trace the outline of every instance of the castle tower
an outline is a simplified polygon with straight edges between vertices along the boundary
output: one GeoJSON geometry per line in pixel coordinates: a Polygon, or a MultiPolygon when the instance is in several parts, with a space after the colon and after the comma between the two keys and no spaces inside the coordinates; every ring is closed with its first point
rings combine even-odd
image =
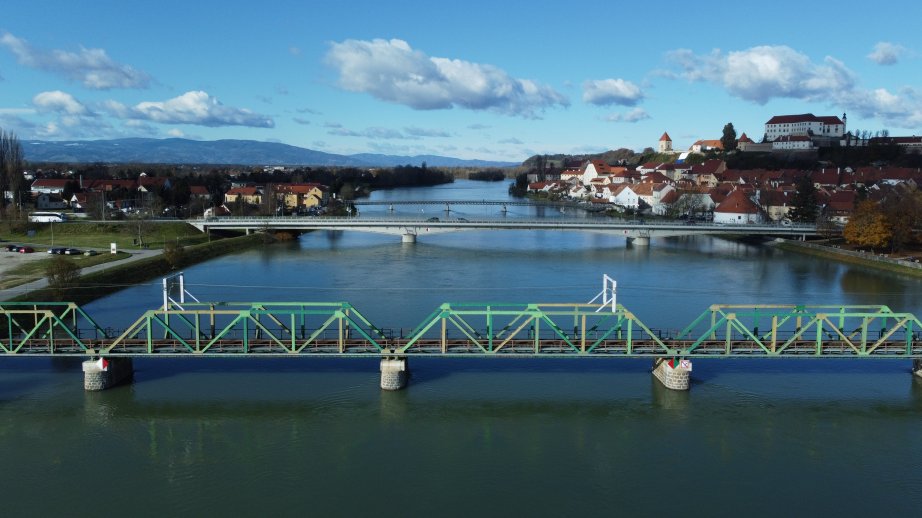
{"type": "Polygon", "coordinates": [[[667,132],[664,133],[659,140],[658,152],[663,153],[672,153],[672,141],[667,132]]]}

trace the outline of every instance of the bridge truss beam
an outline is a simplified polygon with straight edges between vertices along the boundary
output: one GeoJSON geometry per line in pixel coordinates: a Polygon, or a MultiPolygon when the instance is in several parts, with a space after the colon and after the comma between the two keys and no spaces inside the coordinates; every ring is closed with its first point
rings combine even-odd
{"type": "Polygon", "coordinates": [[[191,303],[148,311],[119,334],[102,328],[79,307],[69,303],[0,303],[0,355],[15,356],[256,356],[327,356],[408,357],[412,356],[714,358],[764,357],[863,358],[922,359],[921,323],[913,314],[896,312],[885,306],[727,305],[713,305],[675,336],[655,331],[621,305],[596,304],[443,303],[405,336],[397,336],[377,326],[348,302],[317,302],[309,303],[191,303]]]}

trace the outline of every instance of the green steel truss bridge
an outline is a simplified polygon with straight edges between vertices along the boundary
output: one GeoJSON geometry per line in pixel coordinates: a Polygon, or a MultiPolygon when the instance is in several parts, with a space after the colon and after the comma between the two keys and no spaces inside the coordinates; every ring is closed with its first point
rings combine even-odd
{"type": "Polygon", "coordinates": [[[852,306],[838,305],[713,305],[679,331],[667,332],[649,328],[639,317],[618,303],[443,303],[414,328],[403,333],[374,324],[348,302],[260,303],[173,303],[146,312],[125,329],[106,328],[73,303],[31,302],[0,302],[0,357],[74,356],[91,358],[144,357],[367,357],[394,358],[429,357],[514,357],[659,358],[682,359],[709,358],[803,358],[922,359],[922,323],[914,314],[897,312],[883,305],[852,306]]]}

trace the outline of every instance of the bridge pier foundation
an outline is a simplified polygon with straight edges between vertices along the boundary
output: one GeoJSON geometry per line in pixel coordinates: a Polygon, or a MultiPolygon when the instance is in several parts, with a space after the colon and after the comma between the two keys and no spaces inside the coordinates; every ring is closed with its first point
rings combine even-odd
{"type": "Polygon", "coordinates": [[[409,244],[415,244],[416,242],[416,234],[415,234],[405,233],[407,234],[402,234],[402,243],[409,244]]]}
{"type": "Polygon", "coordinates": [[[634,246],[650,246],[650,238],[648,237],[641,236],[632,238],[631,239],[630,243],[634,246]]]}
{"type": "Polygon", "coordinates": [[[130,381],[133,376],[133,367],[131,358],[106,358],[99,360],[88,360],[83,362],[84,382],[84,387],[86,391],[98,391],[105,390],[130,381]]]}
{"type": "Polygon", "coordinates": [[[407,383],[409,371],[408,370],[408,362],[406,358],[382,358],[380,364],[380,373],[381,371],[380,385],[383,390],[388,390],[392,391],[399,390],[405,387],[407,383]]]}
{"type": "Polygon", "coordinates": [[[912,369],[913,373],[917,376],[922,377],[922,360],[918,359],[914,359],[913,361],[913,365],[912,369]]]}
{"type": "Polygon", "coordinates": [[[691,360],[685,360],[681,362],[675,359],[667,361],[665,358],[657,358],[654,362],[653,374],[667,389],[684,391],[689,389],[689,383],[691,368],[691,360]]]}

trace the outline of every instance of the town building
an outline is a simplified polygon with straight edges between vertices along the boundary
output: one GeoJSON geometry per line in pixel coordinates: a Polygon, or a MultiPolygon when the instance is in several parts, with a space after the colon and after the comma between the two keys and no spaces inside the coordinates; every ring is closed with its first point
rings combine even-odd
{"type": "Polygon", "coordinates": [[[741,189],[736,189],[729,193],[726,198],[715,207],[714,212],[714,223],[719,224],[738,224],[761,223],[763,220],[760,207],[754,202],[749,197],[745,191],[741,189]]]}
{"type": "Polygon", "coordinates": [[[791,136],[824,137],[837,140],[845,135],[847,118],[845,114],[840,118],[836,116],[816,116],[811,113],[806,114],[773,116],[765,125],[765,134],[768,141],[775,142],[779,137],[791,136]]]}

